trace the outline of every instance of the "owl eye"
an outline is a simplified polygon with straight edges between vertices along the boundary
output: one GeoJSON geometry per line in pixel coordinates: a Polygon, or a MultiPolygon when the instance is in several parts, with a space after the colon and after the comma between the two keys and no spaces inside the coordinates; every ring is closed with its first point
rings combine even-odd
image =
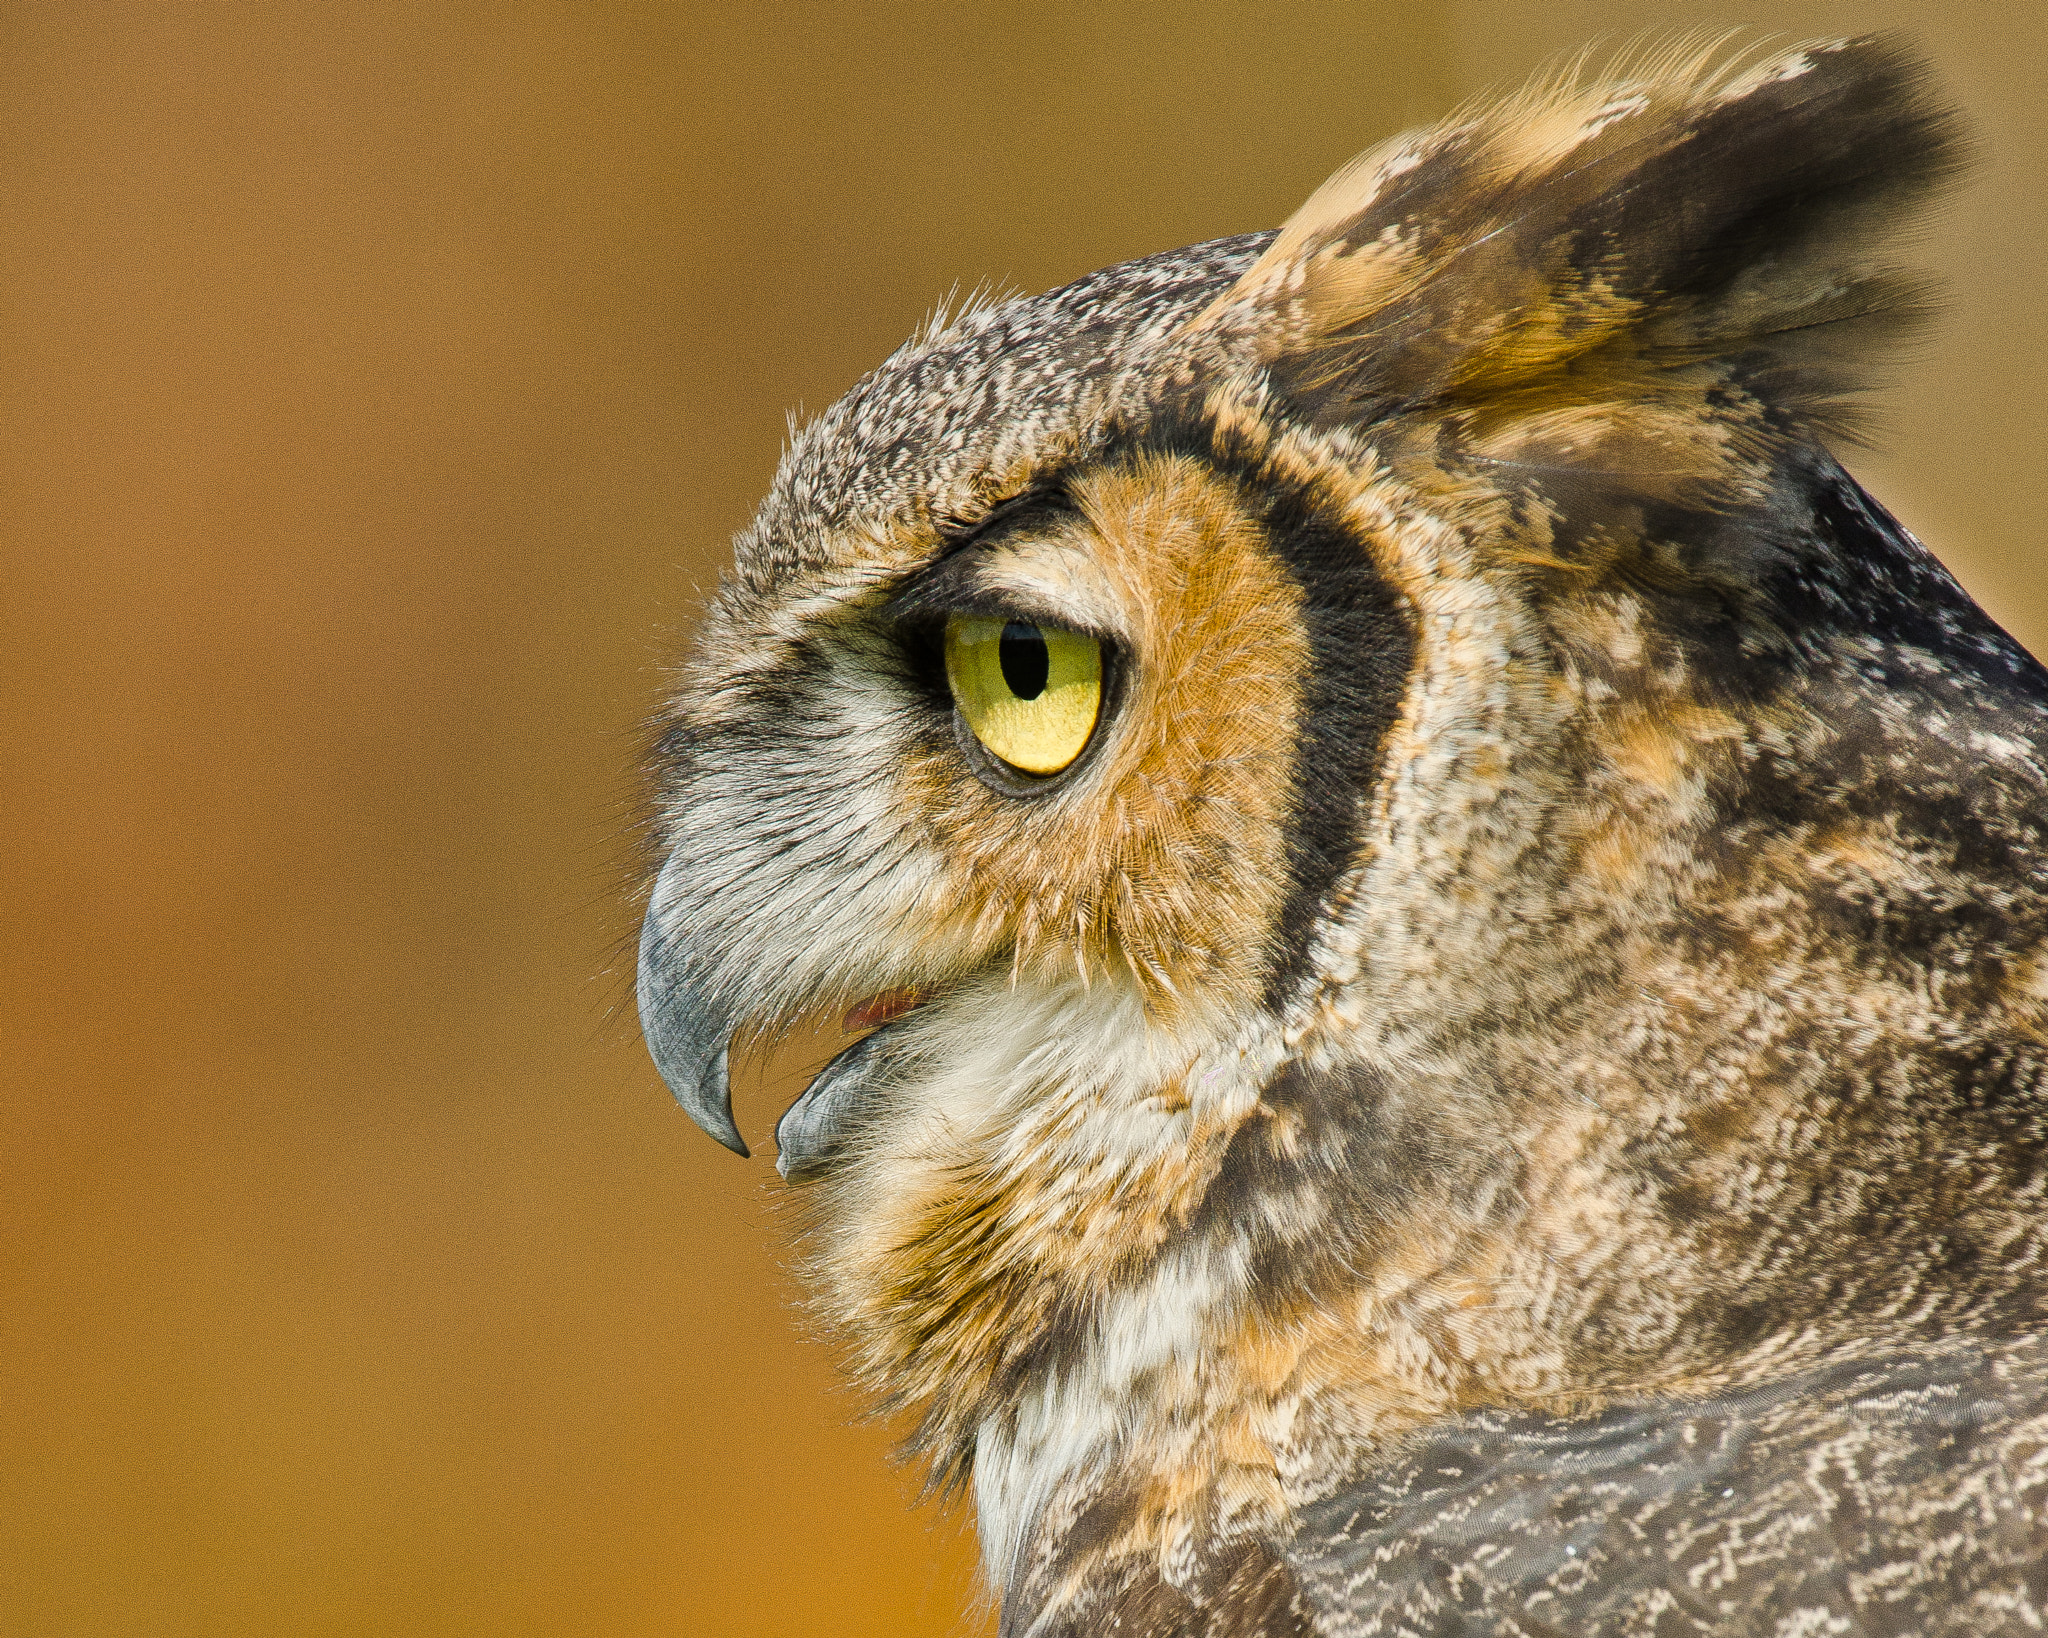
{"type": "Polygon", "coordinates": [[[947,621],[944,639],[946,673],[957,710],[982,746],[1002,762],[1032,775],[1051,775],[1069,766],[1087,745],[1098,717],[1102,691],[1102,644],[1091,636],[1020,620],[956,615],[947,621]]]}

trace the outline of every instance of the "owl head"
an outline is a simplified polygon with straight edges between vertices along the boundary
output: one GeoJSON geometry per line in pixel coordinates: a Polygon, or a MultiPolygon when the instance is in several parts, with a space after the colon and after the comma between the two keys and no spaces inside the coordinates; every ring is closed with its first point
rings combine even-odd
{"type": "Polygon", "coordinates": [[[1551,83],[1396,140],[1339,171],[1279,232],[1216,241],[1115,267],[1048,294],[976,309],[906,346],[794,438],[665,710],[656,761],[658,862],[639,955],[640,1017],[659,1069],[696,1122],[744,1155],[727,1097],[727,1046],[826,1008],[882,1025],[832,1062],[780,1123],[781,1168],[816,1205],[820,1269],[875,1375],[899,1397],[987,1398],[1046,1362],[1145,1280],[1211,1313],[1359,1275],[1412,1223],[1538,1199],[1543,1135],[1592,1118],[1648,1133],[1740,1047],[1731,996],[1765,993],[1823,1024],[1874,982],[1869,929],[1839,911],[1846,871],[1930,871],[1921,837],[2003,798],[1939,807],[1939,792],[2019,780],[2026,752],[1922,747],[1883,774],[1918,698],[1942,690],[1952,713],[2007,711],[1997,678],[2027,663],[1830,456],[1878,351],[1920,310],[1919,288],[1881,260],[1894,219],[1956,164],[1955,134],[1896,45],[1859,39],[1732,65],[1656,58],[1601,84],[1551,83]]]}

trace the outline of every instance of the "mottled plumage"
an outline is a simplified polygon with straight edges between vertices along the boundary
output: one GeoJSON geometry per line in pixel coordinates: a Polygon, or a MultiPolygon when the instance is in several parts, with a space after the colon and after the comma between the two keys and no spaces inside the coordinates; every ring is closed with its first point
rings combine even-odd
{"type": "Polygon", "coordinates": [[[918,1413],[917,1452],[973,1491],[1006,1636],[1991,1633],[2047,1622],[2048,1355],[2041,1350],[2048,991],[2048,679],[1829,453],[1917,289],[1883,264],[1884,233],[1956,161],[1953,127],[1893,42],[1807,46],[1750,67],[1659,61],[1596,85],[1552,84],[1391,144],[1337,175],[1280,231],[1175,251],[964,317],[908,346],[797,436],[681,676],[658,754],[660,863],[642,941],[640,1006],[657,1063],[696,1118],[737,1149],[724,1086],[727,1041],[849,1005],[890,1020],[836,1060],[781,1122],[782,1170],[801,1189],[817,1303],[882,1401],[918,1413]],[[994,757],[947,681],[963,619],[1099,645],[1101,705],[1085,749],[1044,778],[994,757]]]}

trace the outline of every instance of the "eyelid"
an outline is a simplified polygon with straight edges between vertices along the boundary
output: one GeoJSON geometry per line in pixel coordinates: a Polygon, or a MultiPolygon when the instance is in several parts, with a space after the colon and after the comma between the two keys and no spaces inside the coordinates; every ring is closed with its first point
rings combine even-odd
{"type": "Polygon", "coordinates": [[[919,570],[902,583],[884,608],[889,619],[896,624],[926,624],[958,614],[995,613],[997,609],[981,579],[986,551],[971,545],[919,570]]]}
{"type": "Polygon", "coordinates": [[[1088,637],[1111,649],[1119,643],[1115,635],[1075,619],[1071,613],[1055,605],[1024,597],[1008,590],[973,591],[941,601],[936,598],[920,598],[907,605],[892,603],[886,613],[896,627],[924,632],[938,631],[954,618],[978,618],[999,621],[1019,621],[1048,630],[1088,637]]]}
{"type": "Polygon", "coordinates": [[[1001,539],[972,546],[911,576],[885,606],[885,616],[896,625],[926,627],[956,615],[1015,618],[1052,628],[1093,636],[1107,644],[1121,641],[1120,610],[1098,565],[1082,545],[1043,537],[1007,535],[1001,539]]]}

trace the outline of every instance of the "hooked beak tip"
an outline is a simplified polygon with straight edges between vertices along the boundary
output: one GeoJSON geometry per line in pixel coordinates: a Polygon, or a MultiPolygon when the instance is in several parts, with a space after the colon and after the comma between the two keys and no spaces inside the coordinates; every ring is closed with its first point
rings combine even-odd
{"type": "Polygon", "coordinates": [[[751,1153],[732,1116],[726,1056],[726,1043],[722,1031],[709,1043],[693,1037],[695,1032],[650,1028],[643,1021],[643,1029],[654,1063],[684,1111],[705,1133],[744,1159],[751,1153]]]}
{"type": "Polygon", "coordinates": [[[751,1150],[734,1125],[726,1132],[713,1131],[705,1127],[711,1136],[742,1159],[751,1159],[751,1150]]]}
{"type": "Polygon", "coordinates": [[[701,986],[688,980],[688,966],[662,934],[651,909],[643,932],[638,969],[637,1000],[644,1039],[657,1069],[683,1109],[704,1132],[744,1159],[751,1154],[732,1117],[727,1054],[732,1029],[725,1009],[701,986]]]}
{"type": "Polygon", "coordinates": [[[672,1005],[652,1015],[643,1008],[643,1034],[655,1065],[681,1107],[705,1133],[744,1159],[751,1153],[732,1116],[726,1055],[727,1039],[724,1029],[691,1028],[691,1023],[702,1024],[702,1018],[677,1019],[672,1005]]]}

